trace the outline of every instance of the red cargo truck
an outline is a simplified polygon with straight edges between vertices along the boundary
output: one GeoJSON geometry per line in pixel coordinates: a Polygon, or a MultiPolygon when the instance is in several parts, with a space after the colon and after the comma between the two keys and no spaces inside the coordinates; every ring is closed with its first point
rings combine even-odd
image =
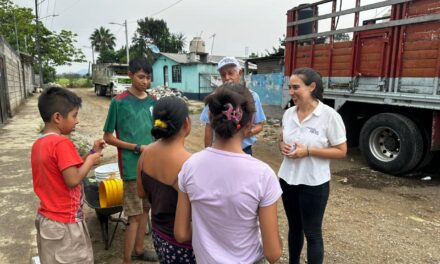
{"type": "MultiPolygon", "coordinates": [[[[362,6],[360,0],[355,0],[355,7],[338,11],[337,0],[325,0],[311,4],[301,5],[287,11],[287,27],[285,61],[285,74],[286,82],[295,68],[304,67],[311,67],[320,72],[324,82],[324,101],[338,110],[345,122],[347,129],[348,142],[350,146],[359,146],[363,155],[371,167],[377,170],[398,175],[417,170],[427,165],[432,161],[436,150],[440,150],[440,89],[439,85],[440,69],[440,0],[390,0],[362,6]],[[388,16],[360,21],[360,12],[387,7],[391,8],[388,16]],[[342,29],[336,29],[336,22],[340,17],[350,15],[354,17],[352,26],[342,29]],[[318,24],[325,19],[330,20],[330,28],[326,31],[319,32],[318,24]],[[331,5],[332,10],[326,14],[320,14],[320,7],[325,4],[331,5]],[[337,37],[348,33],[353,35],[349,40],[341,40],[337,37]]],[[[286,86],[284,99],[288,100],[286,86]]]]}

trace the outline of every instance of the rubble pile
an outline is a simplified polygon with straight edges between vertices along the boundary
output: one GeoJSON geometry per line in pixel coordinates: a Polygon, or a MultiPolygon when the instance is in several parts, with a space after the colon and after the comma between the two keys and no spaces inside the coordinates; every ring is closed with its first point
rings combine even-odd
{"type": "Polygon", "coordinates": [[[276,118],[270,118],[266,120],[266,125],[265,125],[263,130],[259,135],[259,137],[261,137],[272,144],[276,144],[279,140],[280,129],[281,125],[281,120],[276,118]]]}
{"type": "Polygon", "coordinates": [[[147,92],[151,94],[157,98],[158,99],[162,98],[160,97],[172,96],[176,96],[183,99],[186,102],[188,102],[188,98],[185,96],[184,96],[182,92],[174,88],[165,87],[161,86],[157,86],[157,87],[150,89],[147,90],[147,92]]]}

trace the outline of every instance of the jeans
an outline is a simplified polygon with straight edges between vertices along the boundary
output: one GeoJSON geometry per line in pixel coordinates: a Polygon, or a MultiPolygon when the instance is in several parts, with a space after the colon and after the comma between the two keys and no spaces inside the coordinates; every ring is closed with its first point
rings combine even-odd
{"type": "Polygon", "coordinates": [[[329,194],[329,182],[317,186],[297,185],[290,185],[280,178],[281,187],[283,192],[282,197],[284,207],[288,221],[289,229],[288,237],[289,255],[289,264],[300,264],[300,256],[304,242],[305,235],[307,242],[307,256],[308,264],[322,264],[324,256],[324,247],[322,233],[322,222],[329,194]]]}
{"type": "Polygon", "coordinates": [[[242,150],[247,154],[248,154],[252,156],[253,152],[252,154],[252,145],[246,147],[242,150]]]}

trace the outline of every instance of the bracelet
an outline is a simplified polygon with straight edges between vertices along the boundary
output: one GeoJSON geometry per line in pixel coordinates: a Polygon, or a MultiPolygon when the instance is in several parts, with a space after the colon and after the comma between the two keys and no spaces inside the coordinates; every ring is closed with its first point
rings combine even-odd
{"type": "Polygon", "coordinates": [[[90,149],[89,153],[92,154],[96,153],[96,152],[93,148],[91,149],[90,149]]]}
{"type": "Polygon", "coordinates": [[[140,154],[141,152],[141,145],[139,144],[137,144],[134,149],[134,153],[136,154],[140,154]]]}

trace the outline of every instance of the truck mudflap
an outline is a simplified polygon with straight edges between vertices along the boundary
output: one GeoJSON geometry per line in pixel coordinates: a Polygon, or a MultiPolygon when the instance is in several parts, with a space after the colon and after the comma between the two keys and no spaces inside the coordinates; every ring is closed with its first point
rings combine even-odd
{"type": "Polygon", "coordinates": [[[440,149],[440,111],[434,111],[433,114],[432,125],[431,144],[431,151],[439,151],[440,149]]]}

